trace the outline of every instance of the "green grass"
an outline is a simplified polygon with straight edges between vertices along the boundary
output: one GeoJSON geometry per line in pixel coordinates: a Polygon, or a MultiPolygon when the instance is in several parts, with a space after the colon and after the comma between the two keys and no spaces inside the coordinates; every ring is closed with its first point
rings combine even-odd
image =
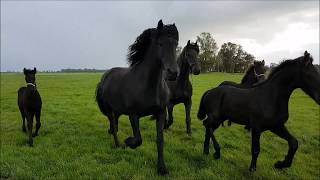
{"type": "MultiPolygon", "coordinates": [[[[27,137],[21,130],[22,123],[17,104],[17,91],[19,87],[24,86],[24,76],[20,74],[12,74],[2,73],[1,78],[1,143],[0,178],[27,179],[80,179],[90,179],[163,179],[157,175],[156,166],[157,156],[155,138],[156,140],[155,122],[150,120],[146,117],[140,120],[141,132],[143,140],[143,145],[134,150],[129,148],[123,149],[114,149],[112,136],[107,134],[108,122],[100,112],[94,100],[95,88],[101,76],[101,73],[47,74],[37,74],[37,85],[43,101],[42,118],[42,125],[39,136],[35,139],[33,149],[27,146],[27,137]]],[[[286,125],[290,131],[299,141],[299,148],[296,154],[292,167],[284,170],[273,169],[273,164],[278,160],[282,160],[287,152],[287,142],[268,132],[263,133],[261,140],[261,150],[257,165],[257,170],[253,175],[248,172],[251,156],[250,150],[251,146],[250,134],[244,130],[242,126],[234,124],[230,127],[220,127],[216,132],[216,136],[221,145],[222,156],[220,160],[213,159],[213,146],[211,144],[209,156],[202,155],[204,134],[202,122],[196,119],[196,115],[200,98],[204,91],[217,85],[224,80],[240,81],[242,74],[210,73],[192,77],[194,90],[192,111],[191,111],[193,135],[189,138],[185,132],[184,110],[183,105],[176,106],[174,110],[174,125],[164,133],[165,143],[164,151],[166,164],[170,174],[164,177],[170,179],[246,179],[250,178],[259,179],[320,179],[320,122],[319,107],[316,103],[300,90],[296,90],[291,97],[289,105],[290,118],[286,125]]],[[[125,138],[132,135],[132,130],[127,116],[122,116],[119,121],[119,137],[122,143],[125,138]]]]}

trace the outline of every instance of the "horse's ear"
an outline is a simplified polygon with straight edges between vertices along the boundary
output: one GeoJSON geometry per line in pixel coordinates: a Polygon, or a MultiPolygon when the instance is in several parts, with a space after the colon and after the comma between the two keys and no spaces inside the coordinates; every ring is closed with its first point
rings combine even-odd
{"type": "Polygon", "coordinates": [[[26,76],[26,68],[24,68],[23,71],[26,76]]]}
{"type": "Polygon", "coordinates": [[[312,64],[312,60],[313,60],[310,56],[310,52],[309,54],[306,50],[304,53],[304,61],[303,61],[305,66],[310,65],[308,64],[312,64]]]}
{"type": "Polygon", "coordinates": [[[198,45],[196,40],[195,45],[198,45]]]}
{"type": "Polygon", "coordinates": [[[253,63],[255,66],[257,62],[255,59],[253,63]]]}
{"type": "Polygon", "coordinates": [[[159,20],[157,28],[159,30],[161,30],[163,27],[164,26],[162,20],[159,20]]]}
{"type": "Polygon", "coordinates": [[[263,59],[262,61],[263,67],[265,65],[265,61],[263,59]]]}
{"type": "Polygon", "coordinates": [[[36,68],[34,66],[33,73],[34,74],[36,74],[36,68]]]}
{"type": "Polygon", "coordinates": [[[188,40],[187,45],[188,47],[190,44],[190,40],[188,40]]]}

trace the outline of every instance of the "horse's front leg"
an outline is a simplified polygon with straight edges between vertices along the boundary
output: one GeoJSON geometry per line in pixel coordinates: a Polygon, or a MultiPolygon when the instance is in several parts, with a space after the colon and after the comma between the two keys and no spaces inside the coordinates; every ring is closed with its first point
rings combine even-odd
{"type": "Polygon", "coordinates": [[[191,121],[190,112],[192,103],[191,98],[186,102],[184,103],[186,116],[186,126],[187,134],[191,136],[192,132],[191,127],[191,121]]]}
{"type": "Polygon", "coordinates": [[[249,170],[249,171],[254,172],[256,169],[256,164],[257,160],[260,150],[260,139],[261,133],[257,128],[253,128],[252,131],[252,149],[251,147],[252,159],[251,164],[249,170]]]}
{"type": "Polygon", "coordinates": [[[289,147],[289,148],[288,152],[283,161],[278,161],[274,166],[279,169],[289,167],[291,166],[295,153],[298,148],[298,143],[297,139],[292,136],[289,132],[284,125],[283,125],[278,128],[270,130],[281,138],[287,140],[289,147]]]}
{"type": "Polygon", "coordinates": [[[139,127],[139,119],[138,117],[134,115],[130,115],[129,117],[131,125],[133,132],[134,137],[129,137],[125,140],[125,144],[131,148],[134,149],[141,145],[142,144],[142,140],[139,127]]]}
{"type": "Polygon", "coordinates": [[[168,119],[165,118],[165,120],[164,129],[168,129],[173,123],[173,109],[174,105],[170,103],[169,104],[167,107],[168,115],[168,119]]]}
{"type": "Polygon", "coordinates": [[[156,142],[157,141],[158,159],[157,164],[158,172],[160,175],[164,175],[168,173],[168,172],[165,165],[163,154],[163,146],[164,142],[163,133],[164,124],[166,116],[166,114],[165,110],[161,112],[157,116],[156,124],[157,138],[156,142]]]}

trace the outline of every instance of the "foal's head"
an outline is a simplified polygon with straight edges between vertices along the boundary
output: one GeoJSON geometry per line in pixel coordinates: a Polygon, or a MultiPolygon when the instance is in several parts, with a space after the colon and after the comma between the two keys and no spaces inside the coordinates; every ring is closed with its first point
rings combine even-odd
{"type": "Polygon", "coordinates": [[[182,54],[186,60],[190,68],[192,73],[195,75],[201,74],[200,73],[200,68],[198,56],[199,52],[199,47],[197,43],[190,43],[190,39],[187,43],[187,44],[182,53],[182,54]]]}
{"type": "Polygon", "coordinates": [[[313,63],[313,59],[311,55],[306,50],[303,57],[298,58],[299,63],[299,68],[298,72],[300,75],[299,84],[298,86],[306,93],[312,98],[320,105],[320,74],[316,69],[316,67],[311,63],[313,63]]]}
{"type": "Polygon", "coordinates": [[[261,82],[265,80],[265,74],[266,70],[265,65],[265,61],[263,60],[261,61],[254,61],[254,65],[252,66],[254,66],[253,71],[254,69],[254,74],[257,80],[257,82],[261,82]]]}
{"type": "Polygon", "coordinates": [[[24,68],[23,70],[25,77],[25,79],[26,83],[30,83],[35,84],[35,80],[36,68],[35,68],[32,70],[24,68]]]}

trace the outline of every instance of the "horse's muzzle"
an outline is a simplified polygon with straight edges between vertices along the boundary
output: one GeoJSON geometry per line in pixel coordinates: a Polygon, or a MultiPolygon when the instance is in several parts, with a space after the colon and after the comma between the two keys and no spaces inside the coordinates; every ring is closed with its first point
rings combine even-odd
{"type": "Polygon", "coordinates": [[[176,71],[171,71],[169,68],[167,71],[167,80],[172,81],[176,80],[177,76],[178,76],[178,72],[176,71]]]}

